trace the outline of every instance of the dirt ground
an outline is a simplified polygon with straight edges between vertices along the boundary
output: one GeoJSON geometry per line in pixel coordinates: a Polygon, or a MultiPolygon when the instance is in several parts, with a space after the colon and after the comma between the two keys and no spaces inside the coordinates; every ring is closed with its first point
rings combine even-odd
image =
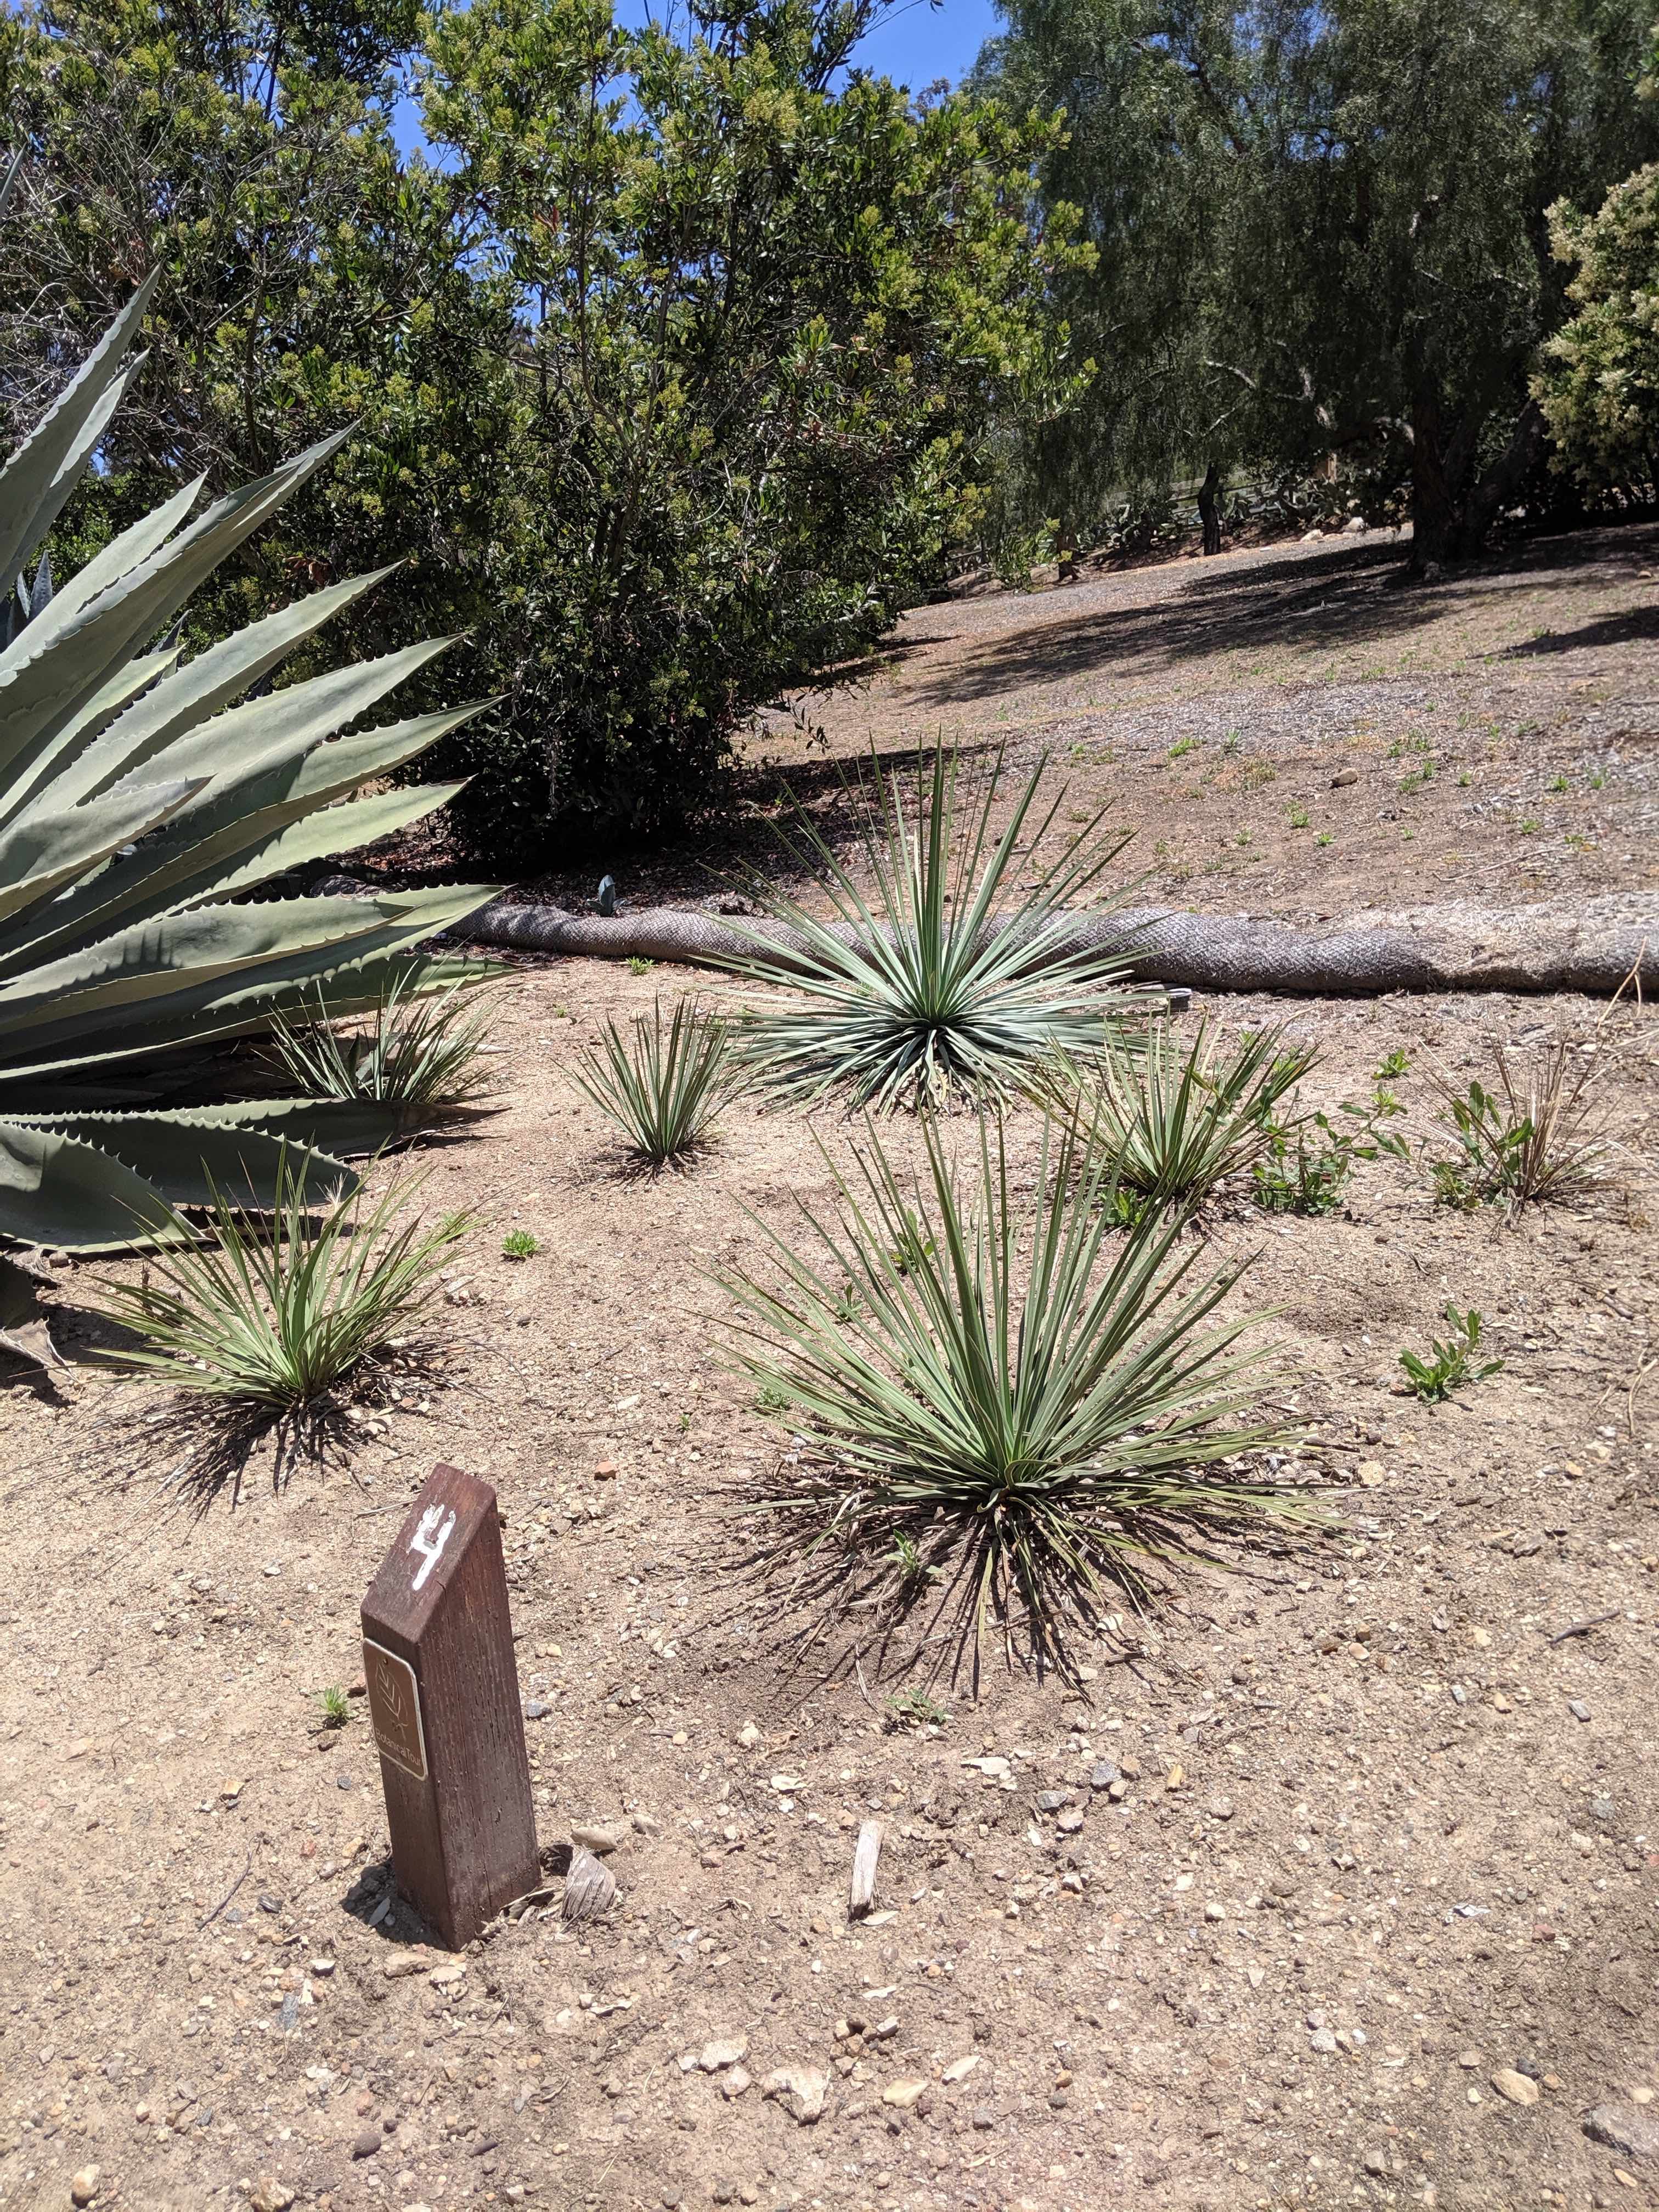
{"type": "MultiPolygon", "coordinates": [[[[1502,996],[1209,1006],[1229,1032],[1274,1019],[1322,1051],[1310,1099],[1361,1098],[1394,1051],[1410,1141],[1437,1153],[1431,1064],[1464,1079],[1562,1030],[1591,1052],[1617,1170],[1589,1204],[1504,1221],[1437,1210],[1421,1162],[1362,1168],[1342,1213],[1284,1220],[1223,1203],[1204,1224],[1215,1260],[1258,1254],[1233,1304],[1279,1310],[1270,1405],[1302,1422],[1341,1527],[1304,1557],[1195,1577],[1126,1664],[1104,1647],[1081,1692],[992,1670],[980,1701],[935,1685],[940,1719],[898,1720],[899,1680],[822,1680],[794,1667],[731,1572],[730,1488],[786,1442],[720,1355],[720,1264],[763,1265],[762,1227],[832,1203],[831,1179],[803,1121],[739,1103],[692,1174],[629,1182],[567,1070],[601,1024],[707,979],[567,962],[522,969],[500,1017],[501,1111],[425,1155],[433,1199],[486,1210],[439,1311],[451,1356],[355,1427],[348,1463],[192,1493],[161,1401],[76,1361],[52,1384],[12,1380],[0,1398],[6,1577],[0,1616],[0,2205],[137,2208],[684,2207],[1081,2212],[1127,2200],[1184,2212],[1324,2205],[1523,2208],[1659,2205],[1659,1635],[1653,1141],[1659,1038],[1650,1011],[1502,996]],[[541,1841],[596,1822],[617,1831],[614,1914],[578,1935],[534,1912],[452,1960],[391,1896],[379,1767],[360,1697],[342,1729],[323,1726],[321,1693],[360,1677],[357,1606],[410,1495],[443,1458],[499,1489],[541,1841]],[[1399,1350],[1425,1346],[1447,1300],[1480,1308],[1504,1371],[1433,1409],[1401,1393],[1399,1350]],[[849,1926],[845,1901],[854,1834],[872,1815],[886,1824],[874,1915],[849,1926]],[[762,2093],[776,2068],[825,2077],[817,2119],[762,2093]],[[498,1256],[509,1227],[541,1240],[527,1263],[498,1256]]],[[[1111,796],[1162,892],[1198,907],[1304,915],[1460,891],[1495,899],[1654,886],[1659,673],[1648,531],[1548,545],[1423,591],[1398,586],[1398,549],[1367,542],[1144,570],[1029,599],[977,598],[912,617],[864,690],[817,707],[836,760],[946,736],[1059,752],[1082,812],[1111,796]]],[[[839,785],[781,715],[763,744],[838,820],[839,785]]],[[[76,1268],[59,1278],[60,1333],[84,1353],[76,1268]]],[[[653,898],[684,859],[623,877],[624,896],[653,898]]],[[[1029,1109],[1010,1125],[1024,1166],[1038,1128],[1029,1109]]]]}

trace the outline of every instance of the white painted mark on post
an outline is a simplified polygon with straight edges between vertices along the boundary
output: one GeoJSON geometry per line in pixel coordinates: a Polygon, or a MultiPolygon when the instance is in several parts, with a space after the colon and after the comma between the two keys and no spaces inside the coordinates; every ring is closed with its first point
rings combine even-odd
{"type": "Polygon", "coordinates": [[[452,1509],[440,1528],[443,1509],[438,1504],[425,1510],[409,1547],[410,1552],[422,1555],[423,1563],[412,1578],[411,1590],[420,1590],[423,1586],[441,1554],[456,1524],[456,1514],[452,1509]]]}

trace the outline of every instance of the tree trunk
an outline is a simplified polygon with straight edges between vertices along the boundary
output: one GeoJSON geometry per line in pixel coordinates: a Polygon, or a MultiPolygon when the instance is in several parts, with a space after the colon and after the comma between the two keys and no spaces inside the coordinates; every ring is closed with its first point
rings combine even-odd
{"type": "Polygon", "coordinates": [[[1222,549],[1222,528],[1218,499],[1218,475],[1216,463],[1211,459],[1198,497],[1198,505],[1203,529],[1202,551],[1206,556],[1218,555],[1222,549]]]}
{"type": "Polygon", "coordinates": [[[1064,584],[1075,582],[1079,573],[1077,553],[1077,534],[1068,516],[1061,516],[1058,530],[1056,550],[1057,562],[1057,582],[1064,584]]]}
{"type": "Polygon", "coordinates": [[[1449,558],[1456,550],[1457,522],[1455,495],[1447,466],[1443,413],[1438,392],[1431,385],[1424,385],[1413,394],[1412,408],[1412,514],[1413,534],[1410,568],[1413,574],[1421,574],[1428,564],[1449,558]]]}
{"type": "Polygon", "coordinates": [[[1470,493],[1465,506],[1459,549],[1471,554],[1480,551],[1491,526],[1538,459],[1545,442],[1547,428],[1537,402],[1528,399],[1518,419],[1507,447],[1470,493]]]}

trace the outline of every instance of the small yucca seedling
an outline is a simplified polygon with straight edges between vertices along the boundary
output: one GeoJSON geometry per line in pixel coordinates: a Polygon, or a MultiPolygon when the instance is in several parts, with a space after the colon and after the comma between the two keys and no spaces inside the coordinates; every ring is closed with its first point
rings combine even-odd
{"type": "Polygon", "coordinates": [[[713,1118],[739,1087],[726,1023],[681,1000],[665,1033],[659,1000],[649,1020],[635,1019],[631,1039],[609,1020],[602,1037],[603,1057],[587,1052],[572,1075],[580,1088],[622,1132],[630,1155],[653,1169],[684,1161],[711,1140],[713,1118]]]}
{"type": "Polygon", "coordinates": [[[811,1099],[841,1090],[857,1108],[945,1104],[954,1095],[994,1102],[1016,1094],[1057,1050],[1081,1059],[1097,1052],[1128,1001],[1102,995],[1128,968],[1127,934],[1081,936],[1072,905],[1093,889],[1127,840],[1103,835],[1097,813],[1046,863],[1034,859],[1066,797],[1062,787],[1040,820],[1034,815],[1044,763],[1030,777],[1000,836],[991,831],[1001,770],[1000,755],[977,804],[958,819],[956,756],[939,749],[930,772],[918,762],[913,807],[878,764],[863,841],[867,894],[804,814],[786,839],[793,857],[821,881],[833,912],[826,921],[764,883],[750,886],[756,902],[781,931],[778,941],[752,934],[726,965],[798,996],[758,1011],[744,1029],[744,1049],[767,1085],[788,1098],[811,1099]]]}
{"type": "Polygon", "coordinates": [[[1184,1053],[1166,1021],[1154,1023],[1140,1052],[1121,1041],[1110,1045],[1092,1072],[1063,1068],[1051,1094],[1063,1108],[1068,1086],[1075,1089],[1076,1110],[1112,1170],[1114,1213],[1123,1219],[1147,1207],[1189,1208],[1201,1202],[1219,1183],[1259,1160],[1271,1148],[1273,1109],[1315,1064],[1311,1050],[1284,1048],[1277,1031],[1250,1035],[1231,1054],[1212,1050],[1207,1025],[1202,1023],[1184,1053]]]}
{"type": "Polygon", "coordinates": [[[1043,1141],[1031,1200],[1013,1195],[1000,1127],[979,1130],[977,1164],[957,1182],[933,1122],[923,1124],[926,1169],[915,1188],[903,1188],[872,1129],[849,1178],[824,1154],[841,1197],[837,1220],[805,1216],[817,1259],[775,1233],[773,1279],[732,1274],[734,1357],[763,1389],[787,1393],[804,1443],[781,1487],[745,1488],[741,1503],[758,1524],[754,1561],[783,1607],[807,1606],[810,1638],[848,1615],[879,1644],[920,1609],[939,1664],[970,1659],[975,1686],[986,1637],[1073,1674],[1069,1634],[1102,1629],[1114,1600],[1153,1601],[1174,1564],[1300,1516],[1298,1499],[1277,1477],[1247,1474],[1243,1456],[1289,1440],[1279,1424],[1240,1425],[1258,1353],[1238,1350],[1251,1318],[1212,1319],[1241,1272],[1236,1267],[1190,1283],[1196,1252],[1176,1257],[1180,1217],[1149,1212],[1120,1240],[1109,1220],[1109,1166],[1075,1124],[1043,1141]]]}
{"type": "Polygon", "coordinates": [[[533,1233],[520,1228],[507,1231],[502,1240],[502,1255],[509,1260],[522,1261],[533,1257],[539,1250],[539,1242],[533,1233]]]}
{"type": "Polygon", "coordinates": [[[1430,1081],[1443,1102],[1442,1124],[1455,1139],[1455,1155],[1431,1164],[1437,1197],[1444,1204],[1470,1207],[1484,1202],[1504,1201],[1512,1212],[1526,1203],[1583,1197],[1608,1171],[1612,1148],[1594,1126],[1594,1099],[1589,1094],[1596,1062],[1559,1038],[1518,1073],[1501,1048],[1497,1053],[1498,1087],[1491,1091],[1476,1079],[1462,1091],[1443,1071],[1431,1071],[1430,1081]]]}
{"type": "Polygon", "coordinates": [[[387,1106],[400,1136],[484,1107],[496,1088],[483,1056],[496,1010],[495,999],[478,1000],[478,985],[501,971],[480,965],[477,977],[459,972],[446,981],[434,963],[413,963],[392,976],[364,1027],[355,1021],[336,1025],[325,1019],[325,1005],[319,998],[313,1019],[301,1024],[281,1018],[273,1027],[270,1048],[278,1065],[300,1091],[310,1095],[387,1106]]]}
{"type": "Polygon", "coordinates": [[[321,1700],[325,1724],[331,1728],[337,1728],[344,1725],[349,1717],[349,1704],[344,1692],[336,1686],[323,1690],[321,1700]]]}
{"type": "Polygon", "coordinates": [[[1418,1398],[1426,1404],[1444,1401],[1457,1389],[1478,1382],[1502,1371],[1504,1364],[1501,1358],[1474,1364],[1474,1357],[1482,1339],[1483,1320],[1480,1312],[1473,1308],[1462,1312],[1449,1301],[1443,1312],[1454,1334],[1449,1340],[1431,1340],[1427,1359],[1408,1351],[1401,1351],[1399,1360],[1418,1398]]]}
{"type": "Polygon", "coordinates": [[[447,1253],[471,1224],[468,1212],[453,1212],[429,1224],[408,1211],[418,1183],[394,1184],[371,1206],[360,1191],[344,1199],[307,1194],[310,1156],[284,1150],[276,1165],[274,1204],[270,1216],[249,1216],[216,1189],[208,1216],[214,1243],[203,1243],[191,1223],[175,1215],[163,1240],[149,1242],[142,1282],[103,1281],[107,1311],[141,1340],[115,1355],[125,1366],[185,1389],[267,1408],[276,1415],[307,1414],[411,1318],[434,1290],[447,1253]]]}

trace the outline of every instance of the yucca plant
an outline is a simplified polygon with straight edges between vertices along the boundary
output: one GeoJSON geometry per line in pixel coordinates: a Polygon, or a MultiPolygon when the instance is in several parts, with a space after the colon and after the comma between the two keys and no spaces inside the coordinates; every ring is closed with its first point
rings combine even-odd
{"type": "Polygon", "coordinates": [[[1080,937],[1073,905],[1095,888],[1128,838],[1102,834],[1103,814],[1092,817],[1046,863],[1035,860],[1066,795],[1061,787],[1039,817],[1036,811],[1045,766],[1040,763],[1016,799],[1006,827],[992,834],[1003,762],[999,753],[976,803],[957,809],[958,756],[939,747],[929,768],[918,759],[912,805],[901,782],[874,761],[861,847],[871,886],[866,894],[804,812],[784,838],[797,861],[821,881],[832,911],[827,921],[765,882],[750,886],[755,902],[779,929],[776,937],[752,930],[727,964],[745,977],[805,995],[806,1004],[781,1000],[754,1013],[744,1029],[744,1054],[773,1091],[801,1100],[842,1091],[854,1107],[940,1106],[955,1096],[995,1102],[1014,1095],[1056,1049],[1083,1059],[1100,1049],[1116,1006],[1103,991],[1127,974],[1128,947],[1122,933],[1080,937]]]}
{"type": "Polygon", "coordinates": [[[1224,1181],[1258,1161],[1271,1147],[1273,1110],[1312,1067],[1316,1056],[1310,1049],[1286,1046],[1277,1030],[1252,1034],[1230,1052],[1214,1046],[1207,1023],[1201,1023],[1184,1051],[1167,1021],[1159,1020],[1139,1039],[1114,1039],[1091,1067],[1080,1071],[1063,1062],[1046,1089],[1063,1111],[1070,1100],[1111,1168],[1113,1210],[1122,1218],[1147,1207],[1191,1209],[1224,1181]]]}
{"type": "MultiPolygon", "coordinates": [[[[331,457],[337,436],[195,514],[200,479],[122,533],[52,594],[38,568],[24,620],[0,652],[0,1239],[84,1251],[118,1248],[217,1188],[240,1203],[270,1200],[285,1140],[346,1149],[383,1140],[388,1116],[358,1102],[258,1102],[179,1112],[156,1109],[155,1055],[261,1027],[325,988],[332,1012],[376,1004],[388,965],[488,899],[488,885],[362,896],[245,897],[271,878],[388,835],[447,801],[458,784],[392,788],[391,772],[476,713],[476,705],[363,730],[362,718],[447,642],[425,643],[270,692],[263,681],[292,650],[380,579],[358,576],[311,594],[184,662],[163,637],[198,585],[331,457]]],[[[155,280],[150,276],[0,475],[0,593],[9,598],[87,466],[142,358],[126,359],[155,280]]],[[[0,1301],[10,1313],[27,1285],[15,1263],[0,1258],[0,1301]]]]}
{"type": "Polygon", "coordinates": [[[734,1093],[741,1079],[731,1054],[729,1024],[684,1000],[678,1003],[665,1036],[659,1000],[649,1020],[636,1018],[629,1037],[609,1020],[601,1037],[602,1054],[586,1052],[572,1073],[572,1079],[622,1132],[629,1156],[653,1170],[686,1160],[711,1139],[713,1118],[734,1093]]]}
{"type": "Polygon", "coordinates": [[[303,1023],[279,1013],[273,1026],[270,1051],[277,1066],[298,1091],[313,1097],[358,1102],[386,1108],[399,1137],[483,1108],[497,1088],[484,1056],[496,1004],[477,995],[480,988],[501,971],[487,964],[421,962],[399,967],[383,981],[378,1000],[365,1020],[331,1021],[327,991],[321,988],[312,1001],[312,1018],[303,1023]]]}
{"type": "Polygon", "coordinates": [[[1557,1039],[1518,1071],[1500,1047],[1496,1055],[1498,1081],[1495,1090],[1474,1079],[1463,1091],[1443,1071],[1431,1069],[1428,1079],[1443,1103],[1441,1122],[1455,1140],[1455,1156],[1431,1164],[1437,1195],[1443,1204],[1469,1207],[1486,1202],[1503,1202],[1512,1214],[1525,1203],[1582,1198],[1606,1176],[1612,1164],[1612,1146],[1596,1127],[1592,1085],[1597,1063],[1564,1039],[1557,1039]]]}
{"type": "Polygon", "coordinates": [[[176,1388],[292,1417],[311,1413],[364,1359],[405,1327],[433,1291],[448,1250],[472,1224],[465,1211],[428,1221],[410,1210],[419,1181],[394,1183],[366,1211],[362,1188],[319,1190],[319,1175],[333,1180],[331,1164],[284,1148],[277,1157],[270,1212],[254,1215],[215,1187],[205,1211],[214,1241],[201,1242],[175,1212],[171,1239],[147,1241],[143,1279],[137,1284],[112,1279],[99,1283],[107,1312],[134,1333],[139,1342],[113,1356],[131,1372],[164,1378],[176,1388]]]}
{"type": "Polygon", "coordinates": [[[723,1279],[740,1309],[731,1335],[736,1361],[771,1399],[787,1399],[801,1434],[795,1473],[744,1494],[743,1506],[760,1517],[756,1561],[791,1606],[807,1603],[811,1635],[851,1612],[881,1641],[921,1606],[939,1661],[969,1662],[975,1686],[987,1637],[1073,1673],[1071,1632],[1100,1628],[1115,1602],[1153,1601],[1171,1567],[1299,1516],[1303,1501],[1274,1475],[1245,1472],[1244,1458],[1290,1441],[1279,1422],[1241,1423],[1262,1352],[1241,1345],[1254,1320],[1215,1318],[1242,1267],[1193,1279],[1195,1254],[1177,1255],[1178,1218],[1149,1212],[1120,1240],[1109,1222],[1110,1168],[1079,1123],[1045,1127],[1031,1198],[1013,1191],[1001,1124],[978,1128],[977,1160],[957,1179],[932,1119],[921,1130],[926,1168],[909,1188],[870,1125],[853,1175],[830,1164],[839,1197],[835,1220],[805,1211],[810,1250],[775,1232],[767,1279],[738,1272],[723,1279]]]}

